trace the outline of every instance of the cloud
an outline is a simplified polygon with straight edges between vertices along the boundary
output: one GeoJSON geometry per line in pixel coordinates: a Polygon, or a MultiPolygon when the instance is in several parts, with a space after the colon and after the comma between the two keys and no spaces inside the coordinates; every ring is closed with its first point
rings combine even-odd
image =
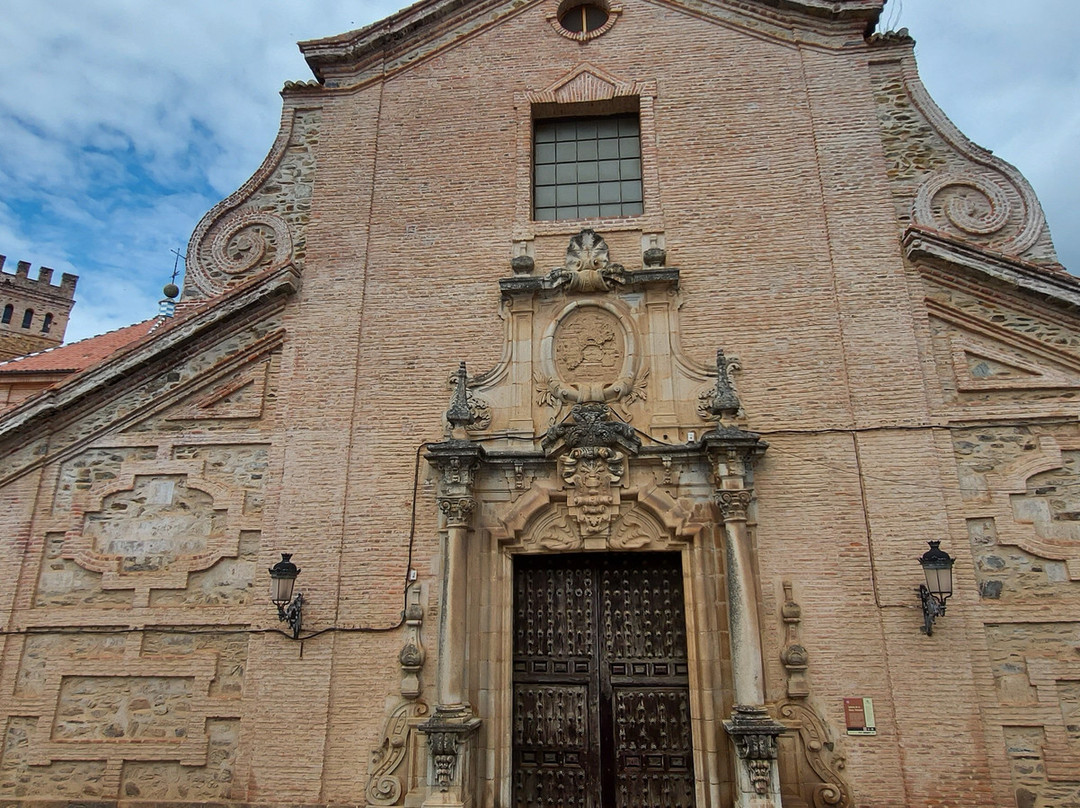
{"type": "Polygon", "coordinates": [[[183,249],[201,214],[237,187],[258,167],[277,132],[280,110],[278,91],[285,79],[310,76],[294,42],[360,27],[395,10],[390,4],[367,3],[346,2],[298,3],[281,0],[187,0],[183,3],[147,3],[142,0],[56,0],[47,6],[13,3],[0,30],[0,53],[4,53],[5,81],[0,87],[0,179],[6,190],[0,206],[0,246],[14,257],[80,274],[78,301],[67,335],[72,341],[155,314],[157,298],[173,267],[172,249],[183,249]]]}
{"type": "MultiPolygon", "coordinates": [[[[276,135],[280,113],[278,91],[285,80],[311,77],[294,42],[353,30],[396,11],[394,4],[335,0],[316,3],[287,0],[186,0],[182,3],[152,3],[141,0],[53,0],[49,4],[9,3],[0,35],[6,81],[0,84],[0,181],[6,190],[0,203],[0,250],[12,257],[80,274],[78,301],[67,336],[76,339],[155,314],[161,287],[170,278],[174,249],[183,249],[200,216],[254,173],[276,135]]],[[[964,132],[1017,165],[1031,180],[1044,202],[1063,261],[1080,269],[1080,181],[1074,145],[1080,138],[1080,56],[1070,40],[1080,21],[1080,5],[1070,0],[1027,0],[1022,13],[1008,0],[891,0],[887,11],[916,36],[923,78],[933,95],[964,132]]]]}

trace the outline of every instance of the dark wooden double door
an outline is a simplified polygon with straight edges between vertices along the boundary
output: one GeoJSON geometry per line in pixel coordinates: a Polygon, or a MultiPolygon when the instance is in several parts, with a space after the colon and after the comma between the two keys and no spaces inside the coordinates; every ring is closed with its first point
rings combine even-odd
{"type": "Polygon", "coordinates": [[[694,800],[686,634],[680,556],[674,553],[642,553],[634,554],[585,554],[519,557],[515,561],[513,677],[513,801],[515,808],[692,808],[694,800]]]}

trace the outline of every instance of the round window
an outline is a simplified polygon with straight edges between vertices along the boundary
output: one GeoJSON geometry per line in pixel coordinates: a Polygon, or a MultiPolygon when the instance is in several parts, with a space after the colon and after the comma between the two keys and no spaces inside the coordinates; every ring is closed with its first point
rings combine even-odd
{"type": "Polygon", "coordinates": [[[608,11],[598,5],[591,3],[580,3],[568,7],[559,16],[560,25],[566,30],[573,33],[584,34],[596,31],[604,26],[610,17],[608,11]]]}

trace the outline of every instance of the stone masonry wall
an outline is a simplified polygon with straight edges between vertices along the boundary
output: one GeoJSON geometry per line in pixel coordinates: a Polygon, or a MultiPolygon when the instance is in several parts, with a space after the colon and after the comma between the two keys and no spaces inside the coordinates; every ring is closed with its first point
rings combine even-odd
{"type": "MultiPolygon", "coordinates": [[[[8,638],[0,667],[0,702],[4,731],[0,752],[0,800],[138,800],[161,803],[246,799],[249,789],[240,770],[246,675],[252,633],[277,622],[263,597],[267,551],[262,540],[263,504],[268,488],[279,369],[280,319],[271,308],[261,319],[243,321],[189,347],[187,354],[134,376],[90,413],[40,437],[38,506],[9,535],[25,535],[14,591],[8,638]]],[[[4,496],[16,496],[27,455],[17,451],[6,458],[4,496]]]]}
{"type": "Polygon", "coordinates": [[[985,662],[974,664],[980,682],[980,709],[987,726],[989,751],[1002,758],[992,775],[1017,806],[1070,805],[1080,787],[1080,744],[1075,719],[1077,627],[1080,605],[1080,431],[1072,414],[1080,384],[1078,328],[1073,319],[1035,300],[1023,300],[991,282],[975,283],[969,275],[945,273],[940,267],[921,267],[920,296],[928,306],[926,351],[934,357],[932,383],[941,414],[957,421],[949,430],[954,480],[949,482],[954,538],[964,534],[970,554],[972,602],[969,629],[987,649],[985,662]]]}

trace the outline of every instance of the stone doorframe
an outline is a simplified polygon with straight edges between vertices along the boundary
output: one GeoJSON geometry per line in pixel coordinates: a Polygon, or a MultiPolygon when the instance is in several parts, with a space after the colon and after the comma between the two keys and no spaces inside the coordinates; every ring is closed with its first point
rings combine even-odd
{"type": "Polygon", "coordinates": [[[575,475],[558,451],[488,451],[462,434],[428,448],[428,459],[440,474],[437,497],[446,532],[439,638],[438,704],[434,716],[419,729],[428,736],[430,795],[424,806],[490,806],[511,804],[512,614],[513,556],[519,553],[677,550],[683,561],[697,804],[701,808],[781,805],[775,738],[784,729],[765,712],[757,588],[746,513],[752,502],[751,465],[765,447],[756,434],[719,425],[695,443],[635,448],[632,463],[616,451],[602,485],[590,484],[589,492],[603,491],[607,514],[588,509],[574,486],[575,475]]]}
{"type": "MultiPolygon", "coordinates": [[[[725,648],[726,614],[712,605],[726,603],[726,586],[716,572],[719,568],[708,503],[695,514],[686,511],[669,495],[654,485],[624,492],[633,504],[621,521],[634,520],[638,538],[633,547],[606,542],[602,551],[638,552],[679,551],[682,561],[688,653],[696,799],[699,808],[730,805],[730,791],[725,803],[722,784],[731,782],[730,751],[719,720],[732,699],[725,648]]],[[[539,535],[565,506],[565,498],[551,488],[535,488],[510,506],[503,519],[482,534],[483,550],[475,556],[481,574],[469,577],[476,586],[474,612],[490,616],[476,627],[481,661],[476,666],[478,707],[485,717],[479,740],[480,756],[490,762],[490,771],[480,785],[486,792],[482,805],[511,805],[512,740],[513,562],[515,555],[575,552],[583,547],[544,546],[539,535]]]]}

